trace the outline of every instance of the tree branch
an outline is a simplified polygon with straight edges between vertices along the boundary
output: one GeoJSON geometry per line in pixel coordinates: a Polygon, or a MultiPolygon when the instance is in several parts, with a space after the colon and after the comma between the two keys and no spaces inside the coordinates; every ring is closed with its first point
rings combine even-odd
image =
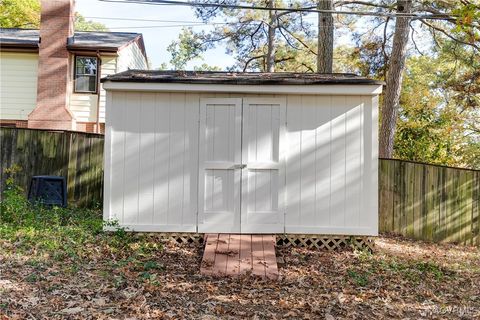
{"type": "Polygon", "coordinates": [[[348,5],[360,5],[373,7],[389,9],[394,9],[395,7],[395,5],[383,5],[381,4],[364,1],[355,1],[351,0],[353,1],[339,1],[335,2],[334,6],[337,7],[348,5]]]}
{"type": "Polygon", "coordinates": [[[384,28],[383,33],[382,51],[384,58],[385,65],[388,65],[388,56],[386,52],[387,31],[389,20],[390,22],[390,17],[387,17],[384,28]]]}
{"type": "Polygon", "coordinates": [[[246,68],[247,69],[249,64],[253,61],[258,59],[266,57],[265,56],[265,54],[261,54],[263,55],[260,55],[252,57],[246,61],[243,69],[243,72],[246,72],[246,68]]]}
{"type": "Polygon", "coordinates": [[[309,52],[315,54],[313,55],[317,55],[317,52],[316,52],[309,47],[306,43],[299,38],[297,37],[287,29],[282,26],[279,26],[279,28],[285,30],[289,35],[305,47],[309,52]]]}
{"type": "Polygon", "coordinates": [[[476,49],[476,50],[480,50],[480,47],[476,45],[473,43],[469,43],[461,40],[451,35],[445,30],[441,28],[427,22],[423,19],[419,19],[421,22],[431,28],[440,32],[452,40],[454,40],[454,41],[465,45],[470,46],[476,49]]]}
{"type": "Polygon", "coordinates": [[[409,24],[412,32],[411,35],[412,43],[413,43],[416,50],[420,55],[424,56],[425,54],[422,52],[421,51],[418,47],[414,37],[416,31],[412,24],[413,21],[410,21],[409,24]]]}

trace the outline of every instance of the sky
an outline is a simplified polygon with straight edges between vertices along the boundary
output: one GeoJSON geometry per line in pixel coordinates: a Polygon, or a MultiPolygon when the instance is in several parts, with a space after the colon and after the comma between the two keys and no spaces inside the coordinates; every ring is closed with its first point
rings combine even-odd
{"type": "MultiPolygon", "coordinates": [[[[105,24],[111,31],[130,32],[138,32],[143,34],[146,48],[147,54],[151,62],[151,68],[158,68],[163,62],[168,63],[170,56],[166,49],[171,42],[177,39],[182,27],[178,26],[186,23],[190,24],[195,21],[202,22],[194,16],[193,12],[189,7],[173,6],[158,6],[129,3],[119,3],[105,2],[97,0],[75,0],[76,10],[87,19],[105,24]],[[172,21],[168,23],[164,22],[144,21],[112,20],[102,18],[113,18],[165,20],[172,21]],[[143,28],[147,26],[162,26],[154,28],[143,28]],[[164,27],[169,25],[175,25],[171,27],[164,27]]],[[[233,64],[234,61],[232,57],[225,54],[224,48],[220,48],[207,52],[203,61],[193,61],[187,65],[187,69],[193,69],[194,64],[199,64],[206,63],[213,66],[218,66],[224,68],[233,64]]]]}

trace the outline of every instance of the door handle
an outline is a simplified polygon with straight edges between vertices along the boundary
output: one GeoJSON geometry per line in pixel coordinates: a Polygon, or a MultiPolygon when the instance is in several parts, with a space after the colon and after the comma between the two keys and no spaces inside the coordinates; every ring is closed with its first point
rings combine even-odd
{"type": "Polygon", "coordinates": [[[245,164],[235,164],[233,167],[233,169],[243,169],[247,167],[247,165],[245,164]]]}

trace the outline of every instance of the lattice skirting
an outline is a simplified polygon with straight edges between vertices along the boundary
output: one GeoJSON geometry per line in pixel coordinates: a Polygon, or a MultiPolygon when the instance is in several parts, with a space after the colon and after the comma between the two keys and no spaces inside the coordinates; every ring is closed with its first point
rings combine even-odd
{"type": "Polygon", "coordinates": [[[316,235],[294,234],[284,234],[280,235],[277,235],[277,246],[284,247],[303,247],[327,250],[332,251],[346,249],[346,248],[363,249],[374,251],[375,243],[375,237],[365,236],[350,236],[328,235],[316,235]]]}
{"type": "Polygon", "coordinates": [[[159,235],[162,240],[168,242],[173,242],[179,244],[203,244],[204,242],[204,234],[196,233],[160,233],[159,235]]]}
{"type": "MultiPolygon", "coordinates": [[[[282,247],[303,247],[317,249],[327,250],[331,251],[336,250],[340,250],[348,248],[374,250],[375,245],[374,241],[375,237],[365,236],[349,236],[327,235],[286,234],[276,234],[277,246],[282,247]]],[[[160,233],[160,238],[165,241],[169,241],[181,244],[190,244],[194,243],[199,244],[204,244],[204,234],[198,233],[160,233]]]]}

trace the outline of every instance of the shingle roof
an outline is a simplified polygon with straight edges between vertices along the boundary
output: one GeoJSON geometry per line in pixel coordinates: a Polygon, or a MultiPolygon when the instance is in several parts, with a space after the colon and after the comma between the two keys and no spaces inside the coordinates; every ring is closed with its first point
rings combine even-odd
{"type": "Polygon", "coordinates": [[[115,32],[75,32],[74,38],[74,42],[69,46],[96,47],[104,47],[119,48],[134,40],[142,34],[138,33],[115,32]]]}
{"type": "Polygon", "coordinates": [[[21,29],[0,28],[0,45],[9,44],[25,44],[34,46],[38,46],[39,34],[38,30],[21,29]]]}
{"type": "Polygon", "coordinates": [[[187,83],[210,84],[224,84],[257,85],[262,84],[277,85],[300,84],[304,85],[325,84],[368,84],[383,85],[384,82],[366,78],[351,74],[328,74],[306,73],[294,73],[280,72],[276,73],[238,72],[194,71],[179,71],[130,70],[108,76],[102,79],[102,82],[108,81],[121,82],[147,82],[170,83],[187,83]]]}
{"type": "MultiPolygon", "coordinates": [[[[71,39],[68,47],[73,49],[78,48],[115,50],[142,36],[140,33],[116,32],[80,32],[76,31],[72,41],[71,39]]],[[[30,47],[38,47],[39,37],[39,30],[8,28],[0,28],[0,46],[16,45],[30,47]]]]}

